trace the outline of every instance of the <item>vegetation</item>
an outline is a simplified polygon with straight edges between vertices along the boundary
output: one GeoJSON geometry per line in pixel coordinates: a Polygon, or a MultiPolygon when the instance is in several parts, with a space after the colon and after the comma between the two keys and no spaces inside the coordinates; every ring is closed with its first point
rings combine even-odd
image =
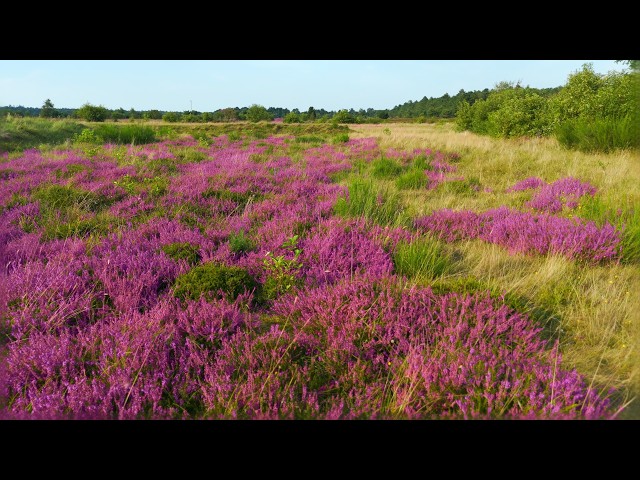
{"type": "Polygon", "coordinates": [[[505,138],[554,135],[563,146],[588,152],[595,151],[607,152],[615,149],[636,148],[640,147],[640,85],[639,74],[634,72],[612,73],[605,75],[597,75],[590,64],[585,64],[581,70],[570,75],[565,86],[549,95],[540,95],[536,90],[506,83],[499,85],[484,99],[478,100],[473,105],[462,101],[457,112],[456,124],[460,130],[469,130],[476,133],[505,138]]]}
{"type": "Polygon", "coordinates": [[[203,418],[342,419],[515,418],[638,418],[639,375],[637,298],[631,294],[640,288],[639,237],[640,171],[631,150],[595,154],[567,151],[553,138],[508,139],[455,132],[452,125],[428,123],[364,124],[352,129],[329,122],[307,123],[234,122],[226,124],[87,124],[71,143],[3,154],[0,169],[0,318],[2,322],[0,412],[1,418],[199,419],[203,418]],[[101,126],[152,128],[156,142],[100,143],[101,126]]]}

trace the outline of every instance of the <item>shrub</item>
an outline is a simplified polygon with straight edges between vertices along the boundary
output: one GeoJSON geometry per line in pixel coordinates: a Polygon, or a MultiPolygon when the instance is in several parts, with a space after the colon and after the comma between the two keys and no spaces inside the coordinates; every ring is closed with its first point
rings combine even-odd
{"type": "Polygon", "coordinates": [[[257,281],[244,268],[213,263],[206,263],[195,267],[186,273],[176,277],[174,295],[181,300],[189,299],[196,300],[202,296],[207,299],[226,297],[230,302],[243,293],[256,290],[258,286],[257,281]]]}
{"type": "Polygon", "coordinates": [[[105,107],[101,106],[95,106],[89,103],[86,103],[79,109],[75,111],[75,116],[83,119],[87,121],[96,122],[102,122],[108,117],[109,113],[105,107]]]}
{"type": "Polygon", "coordinates": [[[166,122],[177,122],[181,119],[180,118],[179,114],[175,112],[168,112],[162,115],[162,120],[166,122]]]}

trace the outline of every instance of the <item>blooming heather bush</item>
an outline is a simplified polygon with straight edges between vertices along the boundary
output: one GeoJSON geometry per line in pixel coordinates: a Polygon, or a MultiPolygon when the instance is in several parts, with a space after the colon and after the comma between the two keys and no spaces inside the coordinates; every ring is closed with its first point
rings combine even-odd
{"type": "Polygon", "coordinates": [[[612,225],[608,223],[598,228],[594,222],[542,214],[538,215],[509,209],[505,206],[482,213],[476,213],[472,211],[454,211],[447,209],[436,211],[430,215],[416,219],[415,224],[417,228],[432,232],[446,241],[477,238],[506,247],[513,253],[518,252],[537,254],[557,253],[569,257],[597,263],[603,260],[619,260],[621,233],[612,225]]]}
{"type": "Polygon", "coordinates": [[[305,240],[301,242],[300,247],[302,251],[300,258],[302,265],[302,272],[308,285],[317,285],[332,284],[342,279],[366,274],[372,277],[385,275],[391,273],[393,266],[390,256],[379,243],[373,240],[362,221],[344,221],[337,219],[330,219],[313,228],[305,240]]]}
{"type": "Polygon", "coordinates": [[[531,189],[537,189],[542,186],[547,184],[543,180],[537,177],[530,177],[525,179],[518,182],[512,186],[506,189],[506,192],[510,192],[523,191],[531,189]]]}
{"type": "Polygon", "coordinates": [[[428,289],[403,289],[391,279],[379,281],[361,277],[357,280],[305,291],[296,298],[284,297],[272,308],[284,330],[274,326],[266,340],[269,344],[280,347],[280,353],[261,345],[226,354],[224,370],[215,364],[209,370],[209,383],[215,386],[217,377],[230,371],[229,358],[236,366],[237,404],[260,408],[260,415],[272,418],[296,416],[290,398],[297,398],[303,415],[324,418],[430,418],[434,417],[595,418],[606,416],[608,401],[600,399],[575,372],[563,371],[557,350],[547,348],[529,319],[503,306],[495,306],[488,296],[435,295],[428,289]],[[262,376],[241,373],[253,360],[263,372],[262,376]],[[306,390],[301,389],[297,375],[304,375],[306,390]],[[262,351],[272,353],[274,357],[263,356],[262,351]]]}
{"type": "Polygon", "coordinates": [[[585,195],[593,196],[597,191],[596,187],[572,177],[567,177],[556,181],[548,185],[543,186],[525,205],[535,210],[553,213],[560,212],[564,206],[570,209],[574,209],[578,206],[578,202],[581,197],[585,195]]]}

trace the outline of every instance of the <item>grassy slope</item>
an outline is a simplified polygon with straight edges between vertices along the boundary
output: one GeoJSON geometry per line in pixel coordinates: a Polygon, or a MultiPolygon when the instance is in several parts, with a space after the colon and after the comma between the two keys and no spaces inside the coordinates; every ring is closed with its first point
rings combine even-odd
{"type": "MultiPolygon", "coordinates": [[[[637,397],[623,414],[621,418],[640,418],[640,265],[589,266],[557,256],[531,257],[522,255],[512,256],[500,247],[479,241],[468,241],[448,246],[456,261],[455,267],[445,280],[470,277],[497,291],[503,291],[525,301],[526,308],[544,313],[538,316],[552,336],[559,338],[565,365],[576,368],[603,389],[612,386],[625,392],[629,399],[637,397]]],[[[625,151],[609,154],[588,154],[565,150],[552,139],[505,140],[483,137],[467,132],[455,132],[451,125],[386,124],[382,125],[355,125],[351,137],[377,137],[382,148],[391,147],[406,150],[427,147],[461,154],[457,173],[467,178],[474,177],[480,181],[481,189],[477,195],[461,195],[442,186],[432,191],[420,190],[403,190],[402,195],[408,212],[413,218],[441,208],[484,210],[504,205],[519,209],[527,196],[503,193],[506,188],[527,177],[537,176],[549,182],[563,177],[574,176],[599,188],[599,194],[609,205],[640,205],[640,161],[635,152],[625,151]],[[492,192],[483,191],[487,186],[492,192]]]]}

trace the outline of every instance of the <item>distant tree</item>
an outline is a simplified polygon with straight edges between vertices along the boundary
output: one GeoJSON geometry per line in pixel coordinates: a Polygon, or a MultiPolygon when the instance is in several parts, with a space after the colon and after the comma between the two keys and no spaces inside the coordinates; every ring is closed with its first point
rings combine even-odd
{"type": "Polygon", "coordinates": [[[134,108],[131,108],[128,115],[128,118],[131,120],[138,118],[141,118],[134,108]]]}
{"type": "Polygon", "coordinates": [[[263,105],[254,104],[249,107],[246,113],[246,119],[250,121],[250,122],[269,121],[273,120],[273,117],[267,110],[263,105]]]}
{"type": "Polygon", "coordinates": [[[167,112],[162,116],[162,120],[166,122],[177,122],[180,118],[179,114],[175,112],[167,112]]]}
{"type": "Polygon", "coordinates": [[[121,108],[119,108],[110,112],[112,120],[121,120],[127,118],[127,113],[124,109],[120,107],[121,108]]]}
{"type": "Polygon", "coordinates": [[[234,108],[225,108],[220,110],[216,112],[218,114],[220,121],[225,122],[231,122],[238,121],[239,119],[238,111],[234,108]]]}
{"type": "Polygon", "coordinates": [[[335,114],[331,120],[335,123],[354,123],[355,121],[355,116],[345,109],[342,109],[335,114]]]}
{"type": "Polygon", "coordinates": [[[316,119],[316,112],[313,106],[310,106],[307,112],[307,119],[310,121],[315,121],[316,119]]]}
{"type": "Polygon", "coordinates": [[[59,112],[55,109],[53,104],[50,99],[46,99],[43,105],[40,110],[39,116],[43,118],[54,118],[59,116],[59,112]]]}
{"type": "Polygon", "coordinates": [[[145,111],[146,117],[146,118],[151,119],[158,120],[162,118],[162,114],[159,110],[155,109],[153,109],[146,112],[145,111]]]}
{"type": "Polygon", "coordinates": [[[209,112],[203,112],[201,115],[201,121],[204,122],[212,122],[214,119],[214,117],[213,113],[209,112]]]}
{"type": "Polygon", "coordinates": [[[299,123],[301,122],[301,118],[300,114],[296,113],[293,112],[293,111],[284,116],[283,123],[299,123]]]}
{"type": "Polygon", "coordinates": [[[93,105],[89,103],[85,103],[80,109],[76,110],[75,115],[79,118],[83,119],[87,121],[98,122],[102,122],[109,116],[109,112],[103,105],[97,106],[93,105]]]}

